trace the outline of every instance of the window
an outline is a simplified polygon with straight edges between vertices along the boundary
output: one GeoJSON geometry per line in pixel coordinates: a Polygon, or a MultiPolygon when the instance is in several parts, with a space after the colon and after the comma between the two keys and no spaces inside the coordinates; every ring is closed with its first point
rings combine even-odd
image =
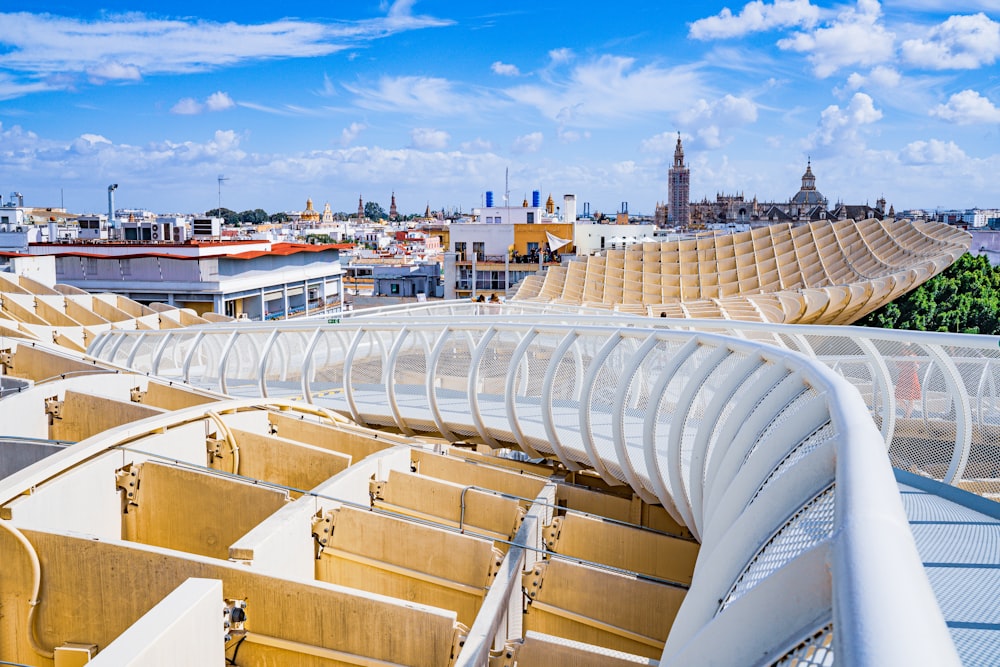
{"type": "Polygon", "coordinates": [[[392,283],[390,286],[390,290],[391,294],[398,295],[400,292],[400,287],[398,283],[392,283]]]}
{"type": "Polygon", "coordinates": [[[535,221],[535,213],[532,211],[530,211],[526,213],[526,222],[529,224],[533,224],[535,221]]]}
{"type": "Polygon", "coordinates": [[[483,261],[485,257],[485,246],[484,242],[473,242],[473,251],[475,254],[478,261],[483,261]]]}
{"type": "Polygon", "coordinates": [[[466,258],[465,254],[466,252],[466,242],[455,242],[455,251],[458,255],[459,261],[464,261],[466,258]]]}
{"type": "Polygon", "coordinates": [[[501,224],[502,222],[502,217],[500,216],[498,216],[494,218],[495,223],[497,224],[501,224]]]}
{"type": "Polygon", "coordinates": [[[537,255],[539,248],[539,244],[536,242],[527,242],[527,249],[528,255],[537,255]]]}

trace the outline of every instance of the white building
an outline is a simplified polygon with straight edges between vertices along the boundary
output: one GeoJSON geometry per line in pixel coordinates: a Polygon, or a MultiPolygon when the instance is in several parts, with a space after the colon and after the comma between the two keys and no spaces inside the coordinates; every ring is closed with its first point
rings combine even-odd
{"type": "Polygon", "coordinates": [[[608,249],[616,248],[620,249],[626,246],[650,240],[661,240],[658,234],[662,231],[654,224],[632,224],[622,225],[610,223],[606,224],[589,221],[578,221],[574,226],[573,240],[576,247],[578,256],[593,255],[608,249]]]}
{"type": "Polygon", "coordinates": [[[984,228],[988,226],[990,219],[1000,217],[997,209],[980,209],[968,209],[963,212],[961,218],[962,222],[972,228],[984,228]]]}
{"type": "Polygon", "coordinates": [[[217,241],[145,244],[133,242],[83,243],[33,243],[28,250],[33,255],[55,255],[57,281],[91,292],[113,292],[143,303],[160,302],[191,309],[200,314],[212,311],[230,316],[261,320],[320,312],[338,312],[343,308],[342,271],[339,254],[341,246],[281,243],[265,241],[217,241]]]}

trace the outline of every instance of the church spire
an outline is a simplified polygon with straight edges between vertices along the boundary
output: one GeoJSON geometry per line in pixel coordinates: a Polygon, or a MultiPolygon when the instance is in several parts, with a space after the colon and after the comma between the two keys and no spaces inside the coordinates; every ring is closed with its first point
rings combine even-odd
{"type": "Polygon", "coordinates": [[[684,168],[684,154],[680,132],[678,132],[677,141],[674,153],[674,168],[684,168]]]}

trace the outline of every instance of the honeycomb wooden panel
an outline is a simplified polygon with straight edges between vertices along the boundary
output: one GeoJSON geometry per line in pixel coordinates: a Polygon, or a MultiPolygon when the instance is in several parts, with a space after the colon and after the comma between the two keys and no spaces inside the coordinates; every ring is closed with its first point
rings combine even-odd
{"type": "MultiPolygon", "coordinates": [[[[646,244],[632,248],[608,250],[605,257],[587,257],[582,302],[612,309],[634,311],[640,304],[648,314],[688,317],[693,313],[717,312],[719,317],[734,317],[780,323],[849,324],[918,286],[949,266],[970,247],[970,234],[941,223],[877,220],[845,220],[794,227],[785,223],[724,236],[704,236],[659,243],[659,254],[647,251],[646,244]],[[724,298],[722,305],[701,307],[698,302],[724,298]],[[603,278],[601,285],[591,284],[603,278]]],[[[565,286],[566,272],[552,271],[543,279],[549,287],[538,290],[533,282],[526,281],[513,299],[576,303],[578,288],[565,286]]]]}

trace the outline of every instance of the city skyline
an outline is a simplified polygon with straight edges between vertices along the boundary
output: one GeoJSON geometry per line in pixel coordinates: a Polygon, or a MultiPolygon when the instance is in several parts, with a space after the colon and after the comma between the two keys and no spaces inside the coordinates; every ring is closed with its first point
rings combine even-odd
{"type": "Polygon", "coordinates": [[[691,171],[691,200],[737,191],[766,200],[785,200],[795,192],[808,159],[829,202],[872,203],[881,195],[897,208],[997,207],[995,176],[1000,166],[1000,29],[998,0],[861,0],[845,3],[784,0],[668,6],[586,3],[514,4],[489,15],[469,4],[405,0],[344,4],[296,3],[296,17],[269,3],[172,3],[169,15],[148,2],[111,1],[94,10],[50,1],[9,3],[0,49],[0,193],[23,192],[27,206],[64,206],[79,213],[107,209],[107,185],[118,182],[117,206],[196,213],[217,207],[286,211],[329,202],[334,211],[353,211],[359,195],[386,208],[394,191],[401,213],[480,206],[486,189],[502,201],[505,170],[509,169],[512,206],[537,188],[544,196],[574,193],[594,211],[612,213],[627,201],[631,212],[648,213],[667,198],[667,173],[679,131],[691,171]]]}

